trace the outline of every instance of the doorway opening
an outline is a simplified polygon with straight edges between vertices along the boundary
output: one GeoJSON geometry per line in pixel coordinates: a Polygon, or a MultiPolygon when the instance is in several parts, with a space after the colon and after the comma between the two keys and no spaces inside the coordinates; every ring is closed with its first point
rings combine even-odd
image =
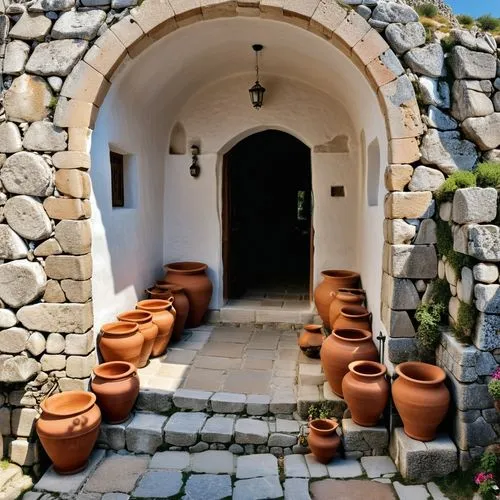
{"type": "Polygon", "coordinates": [[[311,151],[307,146],[290,134],[274,130],[268,130],[251,135],[234,146],[224,157],[223,170],[223,227],[224,298],[228,300],[243,299],[259,301],[260,305],[277,306],[289,303],[309,301],[312,264],[312,202],[311,151]]]}

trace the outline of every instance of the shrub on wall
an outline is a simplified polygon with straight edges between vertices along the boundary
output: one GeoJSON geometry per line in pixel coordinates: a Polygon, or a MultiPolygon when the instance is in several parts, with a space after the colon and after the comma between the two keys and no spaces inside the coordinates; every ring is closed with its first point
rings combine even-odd
{"type": "Polygon", "coordinates": [[[457,15],[456,17],[461,26],[470,29],[474,24],[474,19],[472,16],[463,14],[464,15],[457,15]]]}
{"type": "Polygon", "coordinates": [[[487,31],[495,31],[500,30],[500,19],[495,17],[489,14],[478,17],[476,20],[476,23],[482,30],[487,31]]]}
{"type": "Polygon", "coordinates": [[[477,186],[485,188],[486,187],[493,187],[500,190],[500,163],[492,162],[486,162],[478,165],[474,172],[476,176],[477,186]]]}
{"type": "Polygon", "coordinates": [[[438,13],[438,9],[437,6],[431,3],[424,3],[426,4],[419,5],[416,9],[419,15],[427,17],[432,18],[436,17],[438,13]]]}
{"type": "Polygon", "coordinates": [[[453,328],[453,332],[456,338],[464,342],[470,342],[470,337],[476,321],[477,315],[477,310],[473,304],[471,305],[460,301],[460,305],[458,311],[457,320],[453,328]]]}
{"type": "Polygon", "coordinates": [[[436,192],[435,194],[436,200],[440,203],[453,200],[453,195],[457,189],[472,187],[476,186],[476,176],[473,172],[467,171],[461,171],[459,170],[450,175],[436,192]]]}

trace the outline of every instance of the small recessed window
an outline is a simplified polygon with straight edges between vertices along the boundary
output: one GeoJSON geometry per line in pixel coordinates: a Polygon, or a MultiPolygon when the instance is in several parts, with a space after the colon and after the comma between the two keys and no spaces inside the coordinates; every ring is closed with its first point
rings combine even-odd
{"type": "Polygon", "coordinates": [[[112,201],[112,207],[125,207],[125,190],[124,155],[110,151],[111,177],[112,201]]]}

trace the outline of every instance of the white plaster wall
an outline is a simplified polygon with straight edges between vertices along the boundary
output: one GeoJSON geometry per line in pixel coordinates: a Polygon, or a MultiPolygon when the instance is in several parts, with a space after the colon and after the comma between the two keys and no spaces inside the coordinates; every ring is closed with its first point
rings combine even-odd
{"type": "Polygon", "coordinates": [[[93,288],[94,322],[97,330],[102,323],[114,320],[117,313],[134,308],[135,302],[143,297],[143,290],[163,274],[163,190],[164,178],[163,167],[164,145],[157,133],[155,123],[150,120],[147,113],[142,114],[134,105],[133,98],[128,94],[126,86],[114,85],[101,108],[92,138],[92,165],[91,174],[93,193],[91,199],[92,208],[93,262],[93,288]],[[111,208],[111,175],[109,159],[110,144],[115,151],[132,155],[129,162],[134,174],[129,180],[128,190],[133,192],[132,208],[111,208]]]}

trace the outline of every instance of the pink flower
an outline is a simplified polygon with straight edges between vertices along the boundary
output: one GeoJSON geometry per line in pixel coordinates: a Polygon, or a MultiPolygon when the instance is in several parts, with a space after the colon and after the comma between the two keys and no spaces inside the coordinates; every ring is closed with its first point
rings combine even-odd
{"type": "Polygon", "coordinates": [[[493,480],[494,476],[492,473],[478,472],[480,473],[477,473],[474,479],[475,484],[479,485],[486,481],[493,480]]]}
{"type": "Polygon", "coordinates": [[[495,380],[500,380],[500,367],[498,367],[492,374],[492,378],[495,380]]]}

